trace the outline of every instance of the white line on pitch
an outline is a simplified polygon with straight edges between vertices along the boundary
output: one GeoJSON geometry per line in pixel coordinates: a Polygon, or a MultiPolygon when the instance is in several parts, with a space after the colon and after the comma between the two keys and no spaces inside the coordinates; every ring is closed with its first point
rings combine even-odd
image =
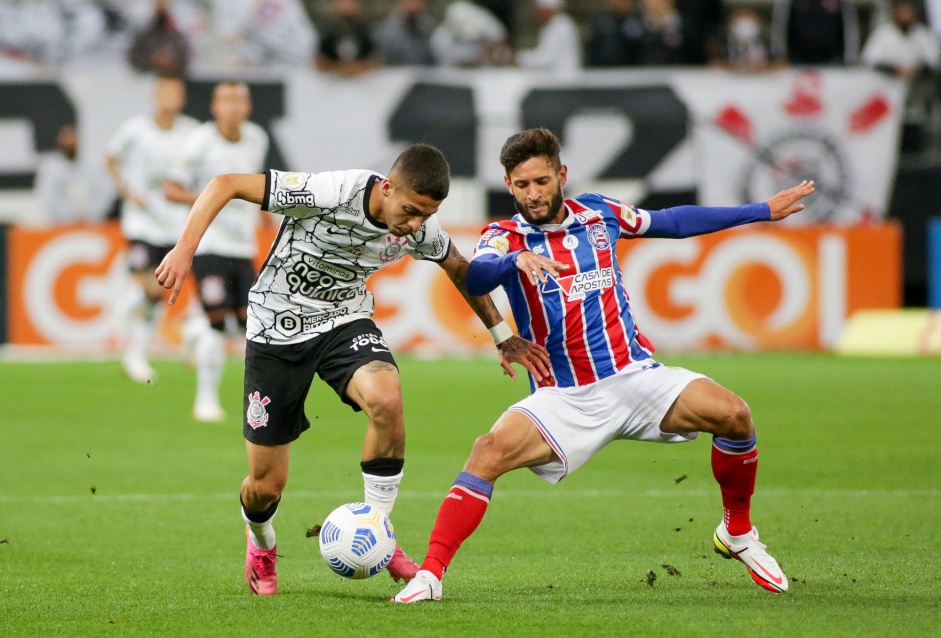
{"type": "MultiPolygon", "coordinates": [[[[86,502],[127,503],[142,502],[168,502],[218,500],[231,500],[237,497],[237,490],[222,493],[112,494],[99,492],[95,494],[51,495],[0,495],[0,503],[28,503],[40,505],[50,505],[86,502]]],[[[625,490],[550,490],[540,491],[507,489],[495,491],[495,498],[619,498],[630,499],[635,498],[702,497],[718,494],[718,489],[674,490],[669,489],[647,490],[634,492],[625,490]]],[[[804,489],[769,489],[759,491],[763,496],[786,496],[799,495],[842,498],[900,497],[941,498],[941,490],[826,490],[804,489]]],[[[314,499],[354,501],[361,498],[362,491],[289,491],[284,494],[289,499],[314,499]]],[[[447,493],[443,491],[401,491],[399,496],[406,499],[442,499],[447,493]]]]}

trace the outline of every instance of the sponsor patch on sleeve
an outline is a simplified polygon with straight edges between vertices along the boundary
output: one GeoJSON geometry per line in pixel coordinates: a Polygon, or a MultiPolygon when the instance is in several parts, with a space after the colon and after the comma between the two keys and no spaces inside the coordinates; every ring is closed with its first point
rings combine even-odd
{"type": "Polygon", "coordinates": [[[280,173],[279,180],[280,184],[284,189],[291,190],[298,190],[304,187],[307,181],[307,176],[301,173],[293,172],[280,173]]]}
{"type": "Polygon", "coordinates": [[[622,235],[632,236],[644,234],[649,227],[650,223],[650,216],[643,210],[630,205],[621,201],[619,216],[619,221],[622,231],[622,235]]]}

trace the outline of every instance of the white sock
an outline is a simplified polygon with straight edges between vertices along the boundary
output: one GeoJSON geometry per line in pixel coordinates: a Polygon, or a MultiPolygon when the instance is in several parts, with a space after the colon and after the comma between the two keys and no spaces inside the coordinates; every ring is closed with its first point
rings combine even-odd
{"type": "Polygon", "coordinates": [[[365,503],[378,509],[390,517],[392,512],[397,495],[399,485],[405,472],[401,471],[397,474],[392,476],[380,476],[371,474],[363,473],[365,501],[365,503]]]}
{"type": "Polygon", "coordinates": [[[249,520],[246,515],[244,505],[241,509],[242,516],[249,528],[249,537],[253,545],[259,549],[266,550],[270,550],[276,546],[276,537],[273,525],[273,520],[278,510],[267,520],[260,523],[249,520]]]}
{"type": "Polygon", "coordinates": [[[143,297],[139,303],[134,307],[128,319],[127,348],[126,352],[127,356],[146,360],[149,347],[155,333],[157,321],[159,314],[159,303],[143,297]]]}
{"type": "Polygon", "coordinates": [[[210,328],[202,331],[198,336],[195,351],[197,374],[197,385],[196,402],[199,403],[219,405],[219,390],[225,363],[225,343],[224,336],[219,332],[210,328]]]}

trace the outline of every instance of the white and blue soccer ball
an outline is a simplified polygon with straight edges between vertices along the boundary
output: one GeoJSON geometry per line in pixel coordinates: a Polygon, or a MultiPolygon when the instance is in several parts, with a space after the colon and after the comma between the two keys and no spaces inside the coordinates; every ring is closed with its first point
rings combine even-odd
{"type": "Polygon", "coordinates": [[[386,568],[391,559],[396,546],[396,540],[394,528],[389,518],[381,511],[365,503],[348,503],[337,508],[328,515],[322,526],[319,536],[319,544],[321,553],[328,566],[336,573],[344,578],[359,579],[369,578],[386,568]]]}

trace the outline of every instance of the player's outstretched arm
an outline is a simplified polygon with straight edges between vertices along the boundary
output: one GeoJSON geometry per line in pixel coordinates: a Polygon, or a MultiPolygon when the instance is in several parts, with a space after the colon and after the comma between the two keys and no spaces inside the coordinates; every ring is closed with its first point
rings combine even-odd
{"type": "Polygon", "coordinates": [[[789,189],[781,191],[777,194],[766,201],[770,209],[770,217],[771,221],[777,221],[785,218],[794,213],[804,210],[805,205],[797,202],[813,193],[815,189],[815,184],[813,180],[804,180],[798,185],[789,189]]]}
{"type": "Polygon", "coordinates": [[[241,199],[261,204],[265,193],[265,175],[251,175],[230,174],[214,177],[198,197],[188,216],[181,236],[174,248],[166,255],[155,272],[158,282],[166,288],[172,290],[169,300],[170,305],[174,305],[192,265],[192,260],[200,240],[211,223],[227,203],[233,199],[241,199]]]}
{"type": "MultiPolygon", "coordinates": [[[[518,363],[524,366],[533,376],[537,383],[550,377],[548,351],[538,344],[530,342],[510,333],[506,338],[498,339],[497,348],[500,353],[500,363],[506,373],[513,379],[518,378],[510,363],[518,363]]],[[[463,297],[488,329],[502,325],[504,330],[509,331],[502,316],[489,295],[475,296],[468,293],[466,285],[468,262],[451,242],[446,258],[439,263],[463,297]]]]}

